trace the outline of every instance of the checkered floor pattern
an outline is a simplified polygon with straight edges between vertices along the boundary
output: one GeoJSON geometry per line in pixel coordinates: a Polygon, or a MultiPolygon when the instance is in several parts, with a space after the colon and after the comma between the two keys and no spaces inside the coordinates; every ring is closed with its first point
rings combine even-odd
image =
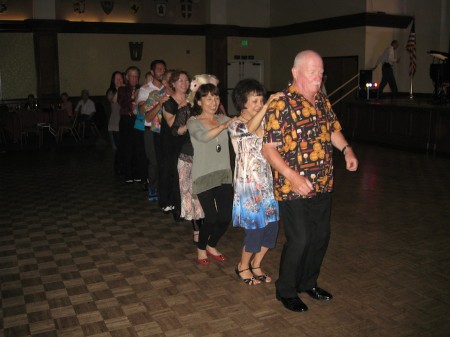
{"type": "MultiPolygon", "coordinates": [[[[243,234],[239,229],[230,228],[218,247],[228,258],[227,262],[201,266],[196,263],[190,222],[175,223],[170,215],[164,215],[147,197],[140,184],[125,185],[113,172],[111,150],[103,145],[7,153],[0,157],[0,275],[1,285],[0,336],[240,336],[390,336],[448,336],[450,329],[450,191],[450,160],[366,145],[355,145],[361,164],[358,173],[346,173],[341,157],[336,156],[336,184],[333,202],[332,238],[319,281],[321,286],[333,293],[334,299],[327,303],[317,302],[301,294],[310,311],[300,314],[287,311],[275,298],[274,284],[247,286],[236,277],[233,267],[239,258],[243,234]]],[[[267,255],[265,270],[276,279],[284,236],[281,228],[276,248],[267,255]]]]}

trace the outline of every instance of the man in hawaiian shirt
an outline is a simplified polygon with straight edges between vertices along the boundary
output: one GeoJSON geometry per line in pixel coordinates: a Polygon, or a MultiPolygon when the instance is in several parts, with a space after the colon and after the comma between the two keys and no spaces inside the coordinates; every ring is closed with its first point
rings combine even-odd
{"type": "Polygon", "coordinates": [[[317,282],[321,265],[327,249],[330,233],[331,194],[333,187],[333,146],[342,152],[345,157],[347,171],[357,171],[358,161],[352,149],[341,132],[341,126],[332,109],[329,101],[320,91],[323,72],[323,60],[315,51],[307,50],[297,54],[292,70],[293,81],[284,91],[285,96],[280,97],[277,101],[272,102],[266,114],[264,143],[262,153],[273,168],[275,197],[279,201],[280,211],[280,218],[284,226],[286,238],[281,258],[279,278],[276,283],[276,296],[288,310],[300,312],[308,310],[307,306],[302,302],[297,293],[305,292],[316,300],[330,300],[332,295],[318,286],[317,282]]]}

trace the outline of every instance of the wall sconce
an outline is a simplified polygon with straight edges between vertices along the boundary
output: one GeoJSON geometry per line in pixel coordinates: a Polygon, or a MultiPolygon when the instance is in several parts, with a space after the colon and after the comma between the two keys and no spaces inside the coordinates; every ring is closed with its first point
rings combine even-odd
{"type": "Polygon", "coordinates": [[[129,45],[130,57],[132,61],[140,61],[142,57],[143,46],[143,42],[129,42],[129,45]]]}

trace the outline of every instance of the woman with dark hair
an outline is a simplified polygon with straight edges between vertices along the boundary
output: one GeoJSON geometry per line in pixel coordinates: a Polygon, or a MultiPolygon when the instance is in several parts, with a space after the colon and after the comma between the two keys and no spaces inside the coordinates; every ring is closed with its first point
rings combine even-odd
{"type": "Polygon", "coordinates": [[[193,228],[193,240],[194,244],[198,244],[199,233],[199,229],[203,223],[204,213],[199,201],[197,197],[192,194],[192,174],[193,148],[187,128],[187,122],[190,117],[196,115],[196,111],[193,106],[194,98],[198,88],[201,84],[210,83],[217,85],[218,79],[213,75],[205,74],[195,75],[190,84],[190,91],[187,98],[188,104],[179,109],[172,127],[172,133],[177,136],[179,135],[184,136],[184,142],[178,160],[178,169],[181,203],[181,217],[187,220],[191,220],[193,228]]]}
{"type": "Polygon", "coordinates": [[[177,165],[180,152],[186,136],[177,136],[172,133],[171,127],[180,108],[186,106],[187,102],[187,95],[190,85],[190,80],[188,75],[185,71],[179,70],[172,71],[169,81],[169,85],[174,91],[168,100],[163,104],[163,117],[161,123],[161,159],[163,168],[160,173],[159,190],[159,201],[161,206],[166,212],[171,211],[175,221],[182,221],[181,216],[181,201],[177,165]]]}
{"type": "Polygon", "coordinates": [[[281,94],[271,95],[269,99],[264,105],[264,97],[266,92],[264,86],[254,79],[244,79],[237,83],[232,94],[232,100],[239,114],[238,118],[229,125],[230,136],[236,155],[235,162],[234,181],[233,226],[243,228],[245,232],[244,243],[240,262],[235,266],[236,275],[248,285],[255,285],[263,282],[268,283],[272,280],[261,268],[262,260],[269,249],[274,247],[277,239],[279,215],[278,204],[274,196],[271,167],[261,154],[264,130],[261,124],[268,106],[273,99],[278,98],[281,94]]]}
{"type": "Polygon", "coordinates": [[[195,97],[195,103],[199,111],[198,115],[189,119],[187,125],[194,151],[192,174],[193,185],[192,192],[197,195],[205,215],[204,221],[200,229],[197,253],[197,263],[204,265],[210,264],[209,256],[218,261],[226,261],[225,257],[216,247],[220,239],[226,231],[231,219],[233,188],[231,184],[232,180],[232,174],[230,165],[229,144],[227,129],[232,119],[222,114],[215,114],[220,106],[219,88],[212,84],[203,84],[197,90],[195,97]]]}
{"type": "Polygon", "coordinates": [[[114,165],[114,169],[117,174],[121,174],[122,168],[120,162],[120,149],[119,134],[120,112],[120,106],[117,100],[117,96],[118,88],[124,86],[123,76],[121,71],[114,71],[112,74],[110,84],[106,94],[107,98],[110,103],[110,114],[108,124],[108,131],[110,135],[111,142],[112,148],[115,153],[114,165]]]}

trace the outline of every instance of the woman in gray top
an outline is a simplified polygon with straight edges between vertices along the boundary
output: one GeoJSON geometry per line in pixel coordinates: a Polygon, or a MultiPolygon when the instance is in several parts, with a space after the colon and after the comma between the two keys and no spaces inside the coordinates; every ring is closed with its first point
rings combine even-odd
{"type": "Polygon", "coordinates": [[[227,129],[232,119],[226,116],[216,114],[220,105],[219,90],[214,84],[204,84],[199,87],[195,96],[195,103],[200,111],[198,115],[188,120],[187,125],[194,151],[192,173],[193,186],[192,191],[198,198],[205,214],[204,221],[200,229],[197,253],[197,263],[205,265],[210,263],[208,256],[218,261],[225,261],[226,259],[216,248],[217,243],[226,231],[231,219],[233,193],[232,184],[232,174],[230,165],[229,144],[227,129]]]}

